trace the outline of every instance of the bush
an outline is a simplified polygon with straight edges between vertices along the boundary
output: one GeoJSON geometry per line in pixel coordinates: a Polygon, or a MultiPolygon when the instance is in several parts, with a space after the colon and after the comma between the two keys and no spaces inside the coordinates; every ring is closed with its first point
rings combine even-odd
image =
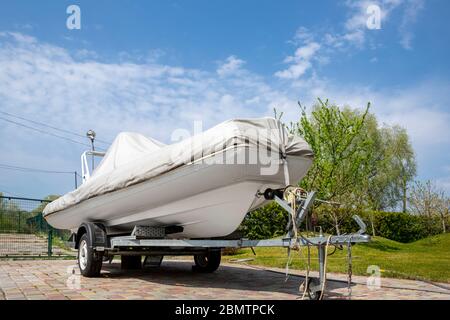
{"type": "MultiPolygon", "coordinates": [[[[428,218],[428,217],[412,215],[407,213],[397,212],[361,211],[351,209],[336,209],[333,213],[331,208],[322,206],[314,210],[311,220],[311,229],[320,226],[324,233],[333,234],[337,233],[335,223],[333,216],[337,217],[339,230],[340,234],[356,232],[359,228],[352,216],[356,214],[360,216],[367,226],[367,233],[372,234],[375,230],[375,235],[396,241],[406,243],[415,241],[423,238],[441,233],[442,229],[441,221],[438,217],[428,218]]],[[[247,238],[254,239],[260,239],[276,237],[286,233],[285,229],[288,219],[287,213],[275,203],[271,203],[265,207],[248,214],[241,225],[241,229],[247,238]]]]}
{"type": "Polygon", "coordinates": [[[288,214],[279,205],[274,202],[272,202],[264,207],[247,214],[240,227],[246,237],[250,239],[265,239],[280,236],[285,234],[285,230],[288,220],[288,214]]]}
{"type": "MultiPolygon", "coordinates": [[[[336,215],[340,217],[339,222],[339,228],[341,233],[348,233],[358,231],[358,227],[352,216],[357,213],[367,225],[367,233],[371,234],[375,231],[375,235],[396,241],[405,243],[412,242],[430,236],[438,234],[442,232],[439,217],[428,218],[423,216],[418,216],[400,212],[357,211],[348,209],[346,213],[340,212],[336,215]]],[[[325,232],[330,233],[336,233],[334,222],[330,213],[326,210],[321,210],[318,216],[318,224],[322,226],[325,232]]],[[[345,209],[341,209],[343,212],[345,209]]]]}
{"type": "Polygon", "coordinates": [[[442,231],[440,227],[439,219],[436,217],[430,218],[422,216],[412,215],[407,213],[395,212],[375,212],[374,227],[377,235],[400,242],[406,243],[416,241],[423,238],[441,233],[442,231]]]}

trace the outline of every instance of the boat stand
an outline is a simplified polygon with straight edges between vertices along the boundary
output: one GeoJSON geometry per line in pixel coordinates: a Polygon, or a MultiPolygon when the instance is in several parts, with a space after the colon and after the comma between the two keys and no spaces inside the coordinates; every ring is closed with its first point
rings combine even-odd
{"type": "Polygon", "coordinates": [[[325,287],[326,275],[326,253],[328,245],[339,246],[348,246],[357,243],[366,243],[370,241],[370,236],[365,234],[366,226],[359,216],[352,216],[360,228],[356,233],[341,235],[325,235],[321,234],[311,237],[298,236],[293,226],[299,226],[306,216],[315,199],[315,195],[313,191],[304,198],[296,198],[298,209],[294,212],[289,203],[274,194],[271,195],[272,199],[289,213],[288,232],[284,238],[261,240],[238,239],[234,240],[218,239],[174,239],[166,238],[162,227],[136,226],[130,236],[109,237],[108,247],[94,247],[94,251],[101,252],[106,256],[121,255],[136,255],[153,256],[176,255],[199,255],[213,251],[217,252],[225,248],[282,247],[287,249],[298,248],[302,246],[318,247],[319,279],[313,278],[306,284],[309,295],[317,299],[322,296],[322,291],[325,287]]]}

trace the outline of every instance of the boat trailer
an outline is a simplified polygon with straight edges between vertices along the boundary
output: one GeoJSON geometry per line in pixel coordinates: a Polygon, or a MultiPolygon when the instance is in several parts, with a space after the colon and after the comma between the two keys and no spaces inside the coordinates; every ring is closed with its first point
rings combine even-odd
{"type": "MultiPolygon", "coordinates": [[[[220,263],[221,250],[227,248],[248,248],[263,247],[281,247],[289,250],[304,247],[316,247],[318,251],[319,274],[318,278],[308,278],[308,273],[304,284],[305,290],[311,299],[321,299],[325,289],[327,250],[329,245],[338,246],[346,246],[350,251],[352,245],[358,243],[368,243],[372,238],[366,234],[366,225],[358,215],[352,216],[360,228],[356,233],[340,235],[325,235],[321,232],[311,237],[307,237],[300,234],[298,228],[306,217],[315,200],[315,192],[309,192],[306,197],[295,197],[295,203],[286,201],[278,190],[272,190],[268,189],[262,194],[266,199],[275,201],[285,210],[289,213],[288,231],[285,237],[278,239],[257,240],[216,238],[210,239],[173,239],[167,238],[168,228],[148,226],[135,226],[131,235],[123,236],[107,236],[105,228],[98,223],[89,223],[83,224],[86,231],[87,245],[85,249],[80,238],[75,242],[75,246],[79,251],[79,258],[80,270],[83,263],[88,266],[87,261],[83,261],[83,254],[87,257],[90,249],[95,260],[99,262],[100,266],[93,267],[93,274],[84,274],[90,276],[100,273],[101,261],[111,261],[115,255],[120,255],[122,259],[122,268],[129,268],[132,263],[124,266],[124,261],[132,261],[125,258],[139,258],[138,264],[141,264],[141,256],[145,256],[143,267],[160,266],[164,255],[193,255],[196,266],[192,268],[201,272],[211,272],[216,270],[220,263]]],[[[349,278],[349,291],[351,283],[351,278],[349,278]]],[[[169,234],[177,231],[172,230],[169,234]]]]}

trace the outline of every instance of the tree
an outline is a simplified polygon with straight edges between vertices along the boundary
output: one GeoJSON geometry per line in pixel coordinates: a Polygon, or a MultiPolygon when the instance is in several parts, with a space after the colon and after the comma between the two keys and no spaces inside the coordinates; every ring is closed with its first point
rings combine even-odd
{"type": "MultiPolygon", "coordinates": [[[[290,133],[302,136],[311,147],[314,153],[314,161],[305,178],[300,182],[300,186],[307,190],[316,190],[318,198],[331,203],[339,203],[341,207],[334,205],[325,210],[334,222],[336,231],[339,235],[339,226],[347,217],[352,210],[365,211],[369,208],[369,217],[372,223],[373,234],[375,234],[372,211],[398,207],[400,202],[404,202],[407,184],[412,181],[416,171],[415,158],[406,130],[398,126],[379,126],[376,116],[369,112],[370,104],[364,109],[353,109],[349,107],[340,107],[334,104],[318,99],[318,103],[314,105],[310,113],[299,103],[301,110],[301,115],[298,122],[289,124],[290,133]]],[[[282,113],[278,115],[275,109],[275,117],[281,119],[282,113]]],[[[267,230],[258,230],[257,233],[263,232],[267,230]]],[[[259,219],[258,214],[252,216],[259,219]]]]}
{"type": "Polygon", "coordinates": [[[361,136],[365,134],[363,127],[370,105],[362,112],[346,108],[342,111],[337,105],[330,105],[328,100],[324,102],[319,99],[319,104],[314,107],[310,117],[306,114],[306,110],[302,108],[302,115],[299,123],[294,125],[291,131],[304,137],[311,147],[314,153],[314,162],[302,184],[307,190],[316,190],[321,198],[325,200],[341,200],[344,196],[348,200],[347,196],[351,195],[355,185],[367,176],[367,164],[371,157],[368,146],[371,142],[361,136]]]}
{"type": "Polygon", "coordinates": [[[373,174],[367,185],[367,191],[370,201],[370,207],[374,210],[384,210],[397,208],[399,203],[402,203],[402,211],[406,213],[406,200],[407,186],[413,179],[416,173],[416,168],[415,155],[407,133],[405,129],[397,125],[389,126],[386,125],[381,128],[369,131],[369,133],[374,141],[372,152],[377,155],[373,158],[377,161],[373,166],[373,174]]]}
{"type": "Polygon", "coordinates": [[[424,183],[417,181],[411,189],[409,197],[409,202],[410,208],[413,213],[427,217],[430,224],[434,216],[440,217],[443,233],[446,233],[446,220],[449,214],[449,207],[450,201],[443,190],[439,188],[430,179],[424,183]]]}
{"type": "Polygon", "coordinates": [[[446,233],[446,224],[449,218],[450,214],[450,197],[441,197],[441,199],[440,199],[437,207],[438,209],[438,213],[441,220],[442,225],[443,233],[446,233]]]}
{"type": "MultiPolygon", "coordinates": [[[[316,190],[320,198],[341,203],[346,207],[377,210],[385,210],[389,208],[396,208],[401,201],[406,212],[405,197],[408,183],[414,178],[416,170],[415,156],[406,130],[398,126],[385,126],[380,127],[375,115],[369,112],[370,104],[363,110],[353,109],[349,107],[341,107],[319,99],[319,103],[314,106],[311,114],[307,115],[306,110],[301,106],[302,114],[298,124],[291,124],[291,131],[303,136],[313,149],[315,156],[314,163],[308,174],[301,184],[306,190],[316,190]]],[[[335,221],[338,230],[338,214],[333,214],[335,221]]],[[[338,212],[335,207],[331,212],[338,212]]]]}
{"type": "MultiPolygon", "coordinates": [[[[360,192],[356,192],[371,173],[374,154],[371,152],[373,142],[365,129],[365,123],[369,113],[370,104],[362,111],[346,108],[342,109],[335,105],[319,99],[319,104],[315,105],[309,117],[306,113],[306,109],[302,108],[302,115],[298,123],[291,125],[291,131],[304,137],[311,147],[314,153],[314,162],[307,175],[301,182],[301,186],[308,190],[316,190],[319,198],[328,201],[333,201],[341,203],[348,207],[356,205],[361,201],[366,201],[358,196],[360,192]]],[[[338,210],[330,210],[335,222],[337,234],[339,232],[339,219],[338,210]]]]}

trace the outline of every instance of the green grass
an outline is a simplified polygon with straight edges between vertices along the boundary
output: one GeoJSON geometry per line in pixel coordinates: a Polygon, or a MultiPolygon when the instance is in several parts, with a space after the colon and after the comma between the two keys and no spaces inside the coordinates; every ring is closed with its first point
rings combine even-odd
{"type": "MultiPolygon", "coordinates": [[[[370,243],[354,245],[352,250],[353,260],[353,274],[360,275],[368,275],[367,270],[368,266],[373,265],[379,266],[383,276],[388,277],[418,279],[450,283],[450,234],[445,234],[423,239],[409,244],[405,244],[379,237],[374,237],[370,243]]],[[[261,266],[284,268],[287,260],[286,249],[278,248],[255,248],[256,256],[248,249],[239,250],[237,254],[222,257],[225,262],[234,259],[255,258],[245,263],[261,266]]],[[[347,254],[345,246],[343,251],[337,250],[335,254],[328,257],[327,272],[347,273],[347,254]]],[[[307,247],[302,247],[301,252],[291,251],[292,262],[290,268],[295,269],[306,270],[307,247]]],[[[317,248],[311,248],[311,266],[313,270],[318,270],[317,253],[317,248]]],[[[333,247],[329,246],[329,253],[333,252],[333,247]]]]}

